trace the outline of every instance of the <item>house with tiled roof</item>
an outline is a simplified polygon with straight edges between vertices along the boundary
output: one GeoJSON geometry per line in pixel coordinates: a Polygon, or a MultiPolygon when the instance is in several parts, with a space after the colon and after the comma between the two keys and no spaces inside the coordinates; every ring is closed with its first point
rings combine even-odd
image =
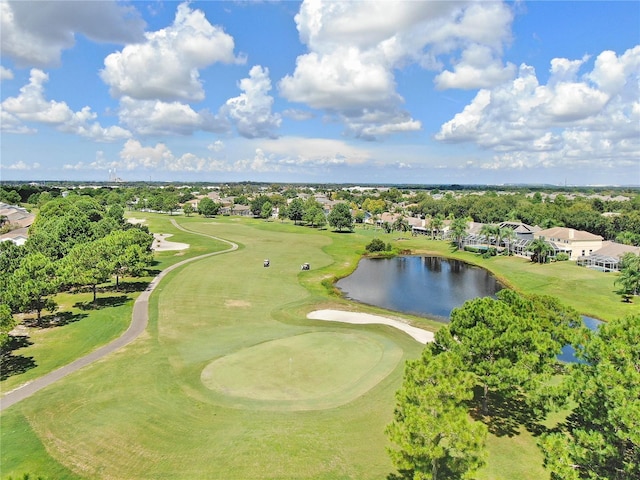
{"type": "Polygon", "coordinates": [[[0,241],[12,241],[18,245],[22,245],[26,242],[28,235],[28,229],[35,220],[35,215],[29,212],[24,208],[19,206],[11,205],[4,203],[0,203],[0,218],[2,218],[4,226],[8,225],[8,230],[4,234],[0,235],[0,241]]]}
{"type": "Polygon", "coordinates": [[[627,245],[609,241],[604,241],[601,248],[592,252],[587,255],[581,255],[577,260],[577,264],[583,266],[594,269],[604,271],[619,271],[619,263],[621,259],[625,254],[630,253],[636,255],[640,255],[640,247],[627,245]]]}
{"type": "Polygon", "coordinates": [[[563,227],[552,227],[552,228],[540,230],[533,233],[534,239],[540,238],[546,241],[554,250],[554,256],[561,252],[568,254],[571,260],[577,260],[579,257],[588,255],[602,248],[603,240],[602,236],[593,234],[589,232],[563,227]]]}

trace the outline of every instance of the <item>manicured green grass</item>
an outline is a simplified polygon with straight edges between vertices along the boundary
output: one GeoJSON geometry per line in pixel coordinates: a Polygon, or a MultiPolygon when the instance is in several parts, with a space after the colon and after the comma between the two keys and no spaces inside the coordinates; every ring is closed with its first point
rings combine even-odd
{"type": "Polygon", "coordinates": [[[98,305],[111,304],[112,306],[93,308],[79,308],[77,304],[90,305],[93,295],[89,293],[57,295],[56,300],[61,308],[56,314],[44,316],[53,320],[47,327],[29,327],[25,331],[29,336],[25,338],[27,345],[14,351],[3,361],[3,375],[9,375],[8,370],[14,368],[21,370],[20,365],[35,365],[22,373],[11,375],[0,383],[3,392],[9,391],[28,381],[41,376],[67,364],[118,337],[129,325],[131,317],[134,294],[110,292],[98,294],[98,305]],[[62,319],[62,325],[56,325],[55,317],[62,319]]]}
{"type": "MultiPolygon", "coordinates": [[[[86,478],[269,478],[382,478],[393,470],[385,449],[384,427],[391,419],[394,394],[401,379],[404,359],[417,357],[422,347],[405,334],[383,326],[360,327],[305,320],[304,304],[313,298],[299,282],[301,263],[308,262],[320,269],[334,260],[321,249],[330,243],[329,236],[287,226],[257,232],[251,225],[224,218],[220,224],[198,227],[212,234],[235,240],[246,247],[235,252],[198,261],[170,274],[153,297],[151,325],[146,335],[109,358],[91,366],[8,410],[7,415],[23,414],[38,436],[45,439],[52,460],[86,478]],[[320,405],[319,390],[281,411],[250,407],[235,395],[225,396],[202,383],[203,371],[213,362],[260,349],[259,345],[295,345],[298,356],[304,357],[305,348],[332,348],[337,340],[355,335],[364,345],[348,354],[347,360],[361,366],[355,378],[346,364],[337,384],[324,379],[327,388],[334,388],[338,406],[320,405]],[[381,368],[380,354],[387,352],[401,357],[381,368]],[[271,258],[271,268],[263,268],[262,259],[271,258]]],[[[6,457],[3,446],[3,468],[9,474],[28,470],[29,460],[6,457]]],[[[338,365],[316,359],[316,365],[334,369],[338,365]]],[[[264,406],[264,398],[249,399],[264,406]]],[[[313,361],[304,370],[312,374],[313,361]]],[[[314,384],[308,379],[300,383],[307,386],[314,384]]],[[[315,305],[306,304],[306,312],[315,305]]]]}
{"type": "MultiPolygon", "coordinates": [[[[61,478],[206,478],[251,479],[255,478],[380,479],[394,471],[386,453],[385,426],[390,422],[405,360],[419,356],[422,347],[402,332],[381,325],[356,326],[306,320],[308,310],[334,307],[390,314],[380,309],[356,305],[326,291],[328,283],[353,271],[366,244],[375,236],[404,249],[439,252],[483,264],[516,288],[550,294],[558,288],[551,275],[559,271],[576,291],[560,297],[572,305],[599,281],[590,275],[605,275],[565,264],[536,266],[514,258],[483,259],[464,252],[452,253],[446,243],[359,229],[353,235],[317,231],[291,224],[230,217],[211,219],[174,217],[181,225],[199,232],[232,240],[240,245],[240,250],[194,262],[169,274],[152,296],[150,326],[139,339],[111,356],[72,375],[2,413],[2,476],[29,472],[61,478]],[[349,349],[348,344],[356,345],[339,360],[317,352],[349,349]],[[33,446],[27,455],[20,454],[23,441],[33,446]],[[299,271],[304,261],[312,264],[311,271],[299,271]],[[272,260],[269,268],[262,267],[264,257],[272,260]],[[4,425],[19,425],[9,432],[4,425]],[[525,280],[529,269],[533,279],[525,280]]],[[[489,462],[479,479],[545,478],[535,440],[527,431],[513,437],[488,438],[489,462]]],[[[174,229],[168,216],[144,214],[152,231],[175,234],[170,240],[192,244],[188,251],[158,253],[159,269],[196,254],[227,247],[223,243],[174,229]]],[[[620,307],[614,297],[606,297],[602,316],[590,305],[581,312],[608,319],[607,311],[620,307]]],[[[397,314],[417,325],[437,327],[432,321],[397,314]]]]}
{"type": "MultiPolygon", "coordinates": [[[[81,293],[65,293],[54,296],[59,308],[54,314],[44,313],[46,327],[30,327],[25,329],[24,346],[13,351],[11,356],[3,363],[3,375],[9,377],[0,382],[1,391],[6,392],[69,363],[120,336],[130,324],[133,302],[146,283],[150,282],[151,276],[121,280],[119,291],[115,291],[111,282],[102,286],[97,297],[97,309],[92,306],[92,294],[87,292],[81,293]],[[8,369],[25,372],[17,374],[9,374],[8,369]]],[[[222,250],[228,248],[228,244],[201,236],[183,233],[171,224],[169,220],[180,218],[154,214],[147,217],[137,214],[137,218],[145,218],[152,232],[175,234],[170,240],[188,242],[190,246],[189,250],[179,251],[157,252],[155,269],[161,270],[179,261],[209,252],[222,250]]],[[[32,314],[26,318],[31,320],[32,314]]]]}

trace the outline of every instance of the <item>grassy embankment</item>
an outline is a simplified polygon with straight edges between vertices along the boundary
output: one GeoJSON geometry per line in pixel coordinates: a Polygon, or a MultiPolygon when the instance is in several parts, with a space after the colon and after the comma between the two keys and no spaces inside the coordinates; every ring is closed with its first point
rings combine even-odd
{"type": "MultiPolygon", "coordinates": [[[[303,315],[312,308],[334,306],[374,311],[379,309],[353,305],[337,297],[328,297],[320,281],[350,273],[364,244],[377,235],[388,241],[398,236],[360,230],[354,235],[317,232],[291,225],[230,218],[207,220],[181,217],[180,223],[199,231],[234,240],[242,246],[238,252],[197,262],[170,274],[153,297],[150,327],[143,337],[115,355],[68,378],[7,411],[2,417],[2,475],[35,472],[57,478],[215,478],[221,474],[226,478],[382,478],[392,470],[384,450],[387,441],[382,433],[392,414],[394,393],[401,380],[403,359],[417,357],[421,347],[401,333],[385,327],[355,327],[306,321],[303,315]],[[383,380],[372,389],[348,375],[340,375],[330,399],[334,403],[329,410],[311,378],[320,369],[341,371],[331,358],[313,358],[304,352],[347,341],[359,346],[346,361],[366,366],[383,380]],[[274,394],[251,388],[259,378],[283,380],[288,374],[291,379],[289,398],[272,398],[274,394]],[[252,381],[242,382],[242,368],[250,368],[252,381]],[[299,272],[299,263],[311,262],[313,271],[299,272]],[[269,269],[262,268],[263,257],[273,261],[269,269]],[[386,359],[374,362],[376,350],[386,359]],[[207,375],[203,372],[221,371],[221,375],[207,375]],[[228,394],[242,392],[242,398],[228,394]]],[[[532,437],[526,432],[515,437],[489,438],[489,464],[481,478],[542,478],[539,456],[532,437]]],[[[221,248],[205,238],[176,231],[171,240],[187,242],[194,246],[183,255],[172,252],[158,254],[162,267],[193,254],[193,249],[221,248]]],[[[413,237],[400,242],[403,247],[448,253],[446,244],[413,237]]],[[[149,216],[152,231],[173,232],[167,217],[149,216]]],[[[491,267],[518,259],[489,259],[491,267]]],[[[91,312],[88,318],[55,329],[64,329],[84,323],[97,312],[91,312]]],[[[415,323],[430,323],[414,318],[415,323]]]]}

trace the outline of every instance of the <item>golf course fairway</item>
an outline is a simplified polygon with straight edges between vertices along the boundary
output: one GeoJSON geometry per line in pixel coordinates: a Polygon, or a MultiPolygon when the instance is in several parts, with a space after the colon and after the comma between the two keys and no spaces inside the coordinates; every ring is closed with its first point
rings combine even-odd
{"type": "MultiPolygon", "coordinates": [[[[418,358],[425,345],[390,325],[360,325],[306,318],[310,312],[330,309],[385,315],[433,331],[438,325],[425,319],[398,315],[361,305],[328,294],[327,282],[354,269],[364,246],[381,232],[359,229],[350,234],[308,228],[292,224],[234,217],[206,218],[144,214],[151,232],[172,235],[170,240],[191,245],[187,250],[158,252],[157,259],[161,269],[188,257],[229,248],[202,234],[237,242],[238,250],[197,260],[168,273],[149,297],[149,326],[136,340],[112,354],[72,374],[1,412],[1,479],[40,475],[46,480],[141,479],[348,479],[361,480],[386,478],[395,471],[386,450],[389,443],[384,432],[394,413],[395,393],[401,384],[405,360],[418,358]],[[309,262],[313,268],[301,272],[300,265],[309,262]],[[268,268],[262,267],[265,258],[271,260],[268,268]],[[185,232],[170,222],[175,219],[185,232]]],[[[525,431],[513,438],[488,437],[489,465],[478,474],[478,479],[546,478],[535,437],[525,431]]],[[[403,239],[406,247],[425,240],[403,239]]]]}
{"type": "MultiPolygon", "coordinates": [[[[330,232],[318,233],[302,227],[229,219],[210,221],[182,218],[179,224],[194,231],[232,240],[241,246],[237,251],[193,262],[167,275],[151,297],[149,327],[139,338],[118,352],[71,375],[3,412],[3,425],[15,425],[16,431],[3,431],[3,475],[30,472],[53,478],[119,479],[196,478],[254,479],[275,478],[383,478],[394,470],[387,455],[384,429],[393,414],[394,394],[400,383],[405,359],[418,357],[422,346],[407,335],[388,326],[359,326],[309,320],[304,317],[321,301],[327,306],[327,298],[315,298],[303,285],[302,276],[312,283],[320,283],[324,269],[336,260],[324,250],[332,244],[330,232]],[[35,454],[25,456],[5,442],[29,437],[35,454]],[[313,270],[301,273],[300,264],[310,262],[313,270]],[[263,268],[263,258],[270,258],[271,267],[263,268]]],[[[179,231],[161,218],[155,220],[163,233],[173,233],[175,241],[189,243],[189,233],[179,231]]]]}

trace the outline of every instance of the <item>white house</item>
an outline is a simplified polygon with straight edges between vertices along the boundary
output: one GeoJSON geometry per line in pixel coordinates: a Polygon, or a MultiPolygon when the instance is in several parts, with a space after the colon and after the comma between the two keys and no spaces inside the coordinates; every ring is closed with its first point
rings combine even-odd
{"type": "Polygon", "coordinates": [[[556,254],[562,252],[567,253],[571,260],[577,260],[579,257],[588,255],[602,248],[603,241],[603,237],[584,231],[563,227],[554,227],[548,229],[540,230],[534,233],[534,239],[541,238],[551,245],[554,249],[556,254]]]}

